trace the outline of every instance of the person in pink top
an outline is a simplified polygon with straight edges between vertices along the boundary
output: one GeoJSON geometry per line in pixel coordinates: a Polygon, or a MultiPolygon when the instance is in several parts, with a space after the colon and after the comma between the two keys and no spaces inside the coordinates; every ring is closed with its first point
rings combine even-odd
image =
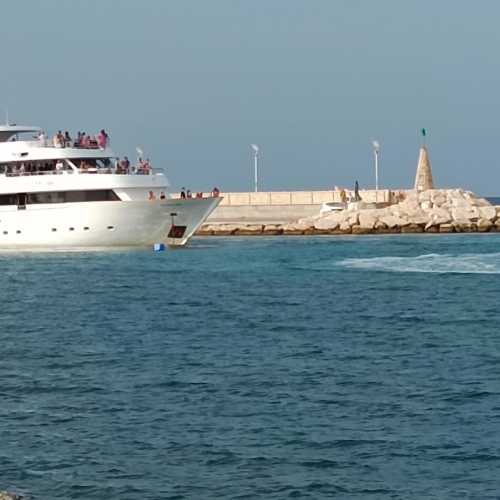
{"type": "Polygon", "coordinates": [[[99,148],[101,149],[105,149],[107,145],[108,139],[108,134],[106,133],[104,129],[102,129],[99,133],[97,139],[99,148]]]}
{"type": "Polygon", "coordinates": [[[84,131],[81,136],[80,143],[81,147],[86,148],[88,148],[90,145],[90,136],[86,135],[86,134],[84,131]]]}

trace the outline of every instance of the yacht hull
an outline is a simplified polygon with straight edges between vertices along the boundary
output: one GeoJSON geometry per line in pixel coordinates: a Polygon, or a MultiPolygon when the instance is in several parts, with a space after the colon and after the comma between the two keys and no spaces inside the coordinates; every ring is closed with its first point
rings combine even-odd
{"type": "Polygon", "coordinates": [[[0,206],[0,249],[34,248],[97,247],[137,246],[146,246],[162,242],[172,246],[183,246],[221,201],[221,198],[193,198],[191,199],[171,199],[148,201],[115,201],[45,204],[29,204],[24,208],[13,206],[0,206]]]}

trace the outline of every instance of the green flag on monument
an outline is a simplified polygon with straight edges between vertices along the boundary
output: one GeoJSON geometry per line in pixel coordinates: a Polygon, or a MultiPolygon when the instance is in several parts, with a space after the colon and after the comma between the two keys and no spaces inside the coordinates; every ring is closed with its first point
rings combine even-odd
{"type": "Polygon", "coordinates": [[[422,128],[421,131],[423,137],[427,136],[426,135],[426,129],[424,128],[422,128]]]}

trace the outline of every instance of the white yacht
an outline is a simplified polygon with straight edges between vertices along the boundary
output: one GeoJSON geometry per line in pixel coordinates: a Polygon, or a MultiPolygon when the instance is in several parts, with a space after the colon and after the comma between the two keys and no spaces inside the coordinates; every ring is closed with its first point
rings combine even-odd
{"type": "Polygon", "coordinates": [[[151,168],[146,162],[134,167],[118,162],[106,139],[98,144],[87,137],[85,141],[70,141],[58,136],[48,141],[40,128],[11,125],[0,126],[0,248],[144,246],[160,243],[182,247],[220,202],[221,198],[215,196],[174,199],[168,192],[168,181],[163,171],[151,168]]]}

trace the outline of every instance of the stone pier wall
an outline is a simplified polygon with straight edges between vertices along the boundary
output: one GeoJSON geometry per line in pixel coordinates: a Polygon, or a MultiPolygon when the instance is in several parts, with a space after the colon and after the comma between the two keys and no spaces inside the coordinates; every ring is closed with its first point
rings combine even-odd
{"type": "MultiPolygon", "coordinates": [[[[223,198],[221,203],[207,220],[207,224],[239,224],[244,223],[281,224],[294,221],[306,217],[310,217],[318,214],[321,204],[325,202],[340,202],[340,191],[290,191],[268,192],[238,192],[220,193],[223,198]]],[[[361,190],[360,195],[365,202],[387,202],[394,193],[387,190],[361,190]]],[[[354,193],[350,191],[346,191],[347,196],[353,197],[354,193]]]]}

